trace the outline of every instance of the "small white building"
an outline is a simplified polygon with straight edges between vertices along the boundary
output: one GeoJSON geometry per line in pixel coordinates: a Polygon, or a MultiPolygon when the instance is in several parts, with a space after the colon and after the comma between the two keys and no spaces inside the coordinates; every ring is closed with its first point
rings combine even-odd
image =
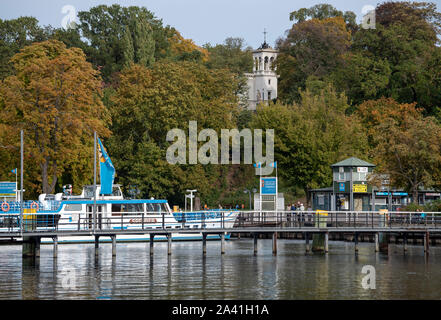
{"type": "Polygon", "coordinates": [[[257,50],[253,51],[253,59],[254,63],[253,68],[253,73],[244,73],[248,80],[248,110],[256,110],[256,106],[260,103],[269,101],[277,98],[277,86],[278,76],[276,73],[276,68],[275,61],[277,57],[278,51],[272,48],[265,41],[257,50]]]}

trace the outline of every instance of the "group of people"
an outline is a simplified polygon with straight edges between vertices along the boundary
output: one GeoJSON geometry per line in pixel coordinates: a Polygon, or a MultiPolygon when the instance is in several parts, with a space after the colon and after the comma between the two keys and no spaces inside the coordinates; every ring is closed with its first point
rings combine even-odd
{"type": "Polygon", "coordinates": [[[299,201],[296,203],[291,204],[291,206],[287,206],[287,211],[305,211],[305,207],[304,207],[303,203],[302,203],[299,201]]]}

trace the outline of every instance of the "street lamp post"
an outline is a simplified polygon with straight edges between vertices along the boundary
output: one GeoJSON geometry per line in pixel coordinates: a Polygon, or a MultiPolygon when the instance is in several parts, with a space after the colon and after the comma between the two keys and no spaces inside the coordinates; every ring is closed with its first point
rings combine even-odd
{"type": "Polygon", "coordinates": [[[256,193],[257,191],[256,187],[255,189],[254,187],[251,191],[247,189],[244,190],[244,193],[247,194],[248,192],[249,196],[249,204],[250,210],[252,210],[251,199],[251,192],[256,193]]]}

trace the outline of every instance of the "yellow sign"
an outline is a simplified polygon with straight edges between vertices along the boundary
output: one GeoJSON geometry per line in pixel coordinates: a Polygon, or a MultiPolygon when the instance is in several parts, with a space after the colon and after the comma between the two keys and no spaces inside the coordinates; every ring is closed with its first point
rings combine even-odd
{"type": "Polygon", "coordinates": [[[365,184],[354,184],[353,187],[353,192],[364,193],[368,192],[367,191],[367,185],[365,184]]]}

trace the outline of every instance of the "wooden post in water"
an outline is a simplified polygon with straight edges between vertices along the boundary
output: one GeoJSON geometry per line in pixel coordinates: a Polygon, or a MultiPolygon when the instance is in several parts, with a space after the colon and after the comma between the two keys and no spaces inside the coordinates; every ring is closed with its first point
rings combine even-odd
{"type": "Polygon", "coordinates": [[[424,252],[427,254],[429,254],[429,250],[430,238],[429,233],[427,230],[424,236],[424,252]]]}
{"type": "Polygon", "coordinates": [[[354,233],[354,243],[355,251],[357,254],[359,250],[358,245],[358,235],[359,237],[358,233],[354,233]]]}
{"type": "Polygon", "coordinates": [[[375,233],[375,252],[379,252],[379,233],[375,233]]]}
{"type": "Polygon", "coordinates": [[[149,235],[150,243],[150,256],[153,256],[154,252],[154,234],[150,233],[149,235]]]}
{"type": "Polygon", "coordinates": [[[309,239],[309,233],[305,233],[305,240],[306,246],[305,250],[307,254],[310,250],[309,239]]]}
{"type": "Polygon", "coordinates": [[[403,238],[403,250],[405,254],[407,251],[407,235],[408,234],[404,233],[403,238]]]}
{"type": "Polygon", "coordinates": [[[324,249],[325,253],[328,253],[329,251],[329,234],[327,231],[324,236],[324,249]]]}
{"type": "Polygon", "coordinates": [[[205,257],[206,253],[206,241],[207,235],[206,233],[202,233],[202,244],[203,254],[205,257]]]}
{"type": "Polygon", "coordinates": [[[168,255],[171,255],[172,253],[172,235],[170,232],[167,236],[168,246],[168,255]]]}
{"type": "Polygon", "coordinates": [[[225,254],[225,234],[224,231],[221,235],[221,254],[225,254]]]}
{"type": "Polygon", "coordinates": [[[277,255],[277,239],[278,233],[276,232],[275,231],[272,235],[272,251],[273,255],[277,255]]]}
{"type": "Polygon", "coordinates": [[[51,239],[53,239],[53,258],[57,258],[58,248],[58,238],[59,237],[55,236],[51,239]]]}
{"type": "Polygon", "coordinates": [[[95,238],[95,256],[98,256],[99,254],[99,236],[96,235],[95,238]]]}
{"type": "Polygon", "coordinates": [[[257,255],[258,249],[258,234],[256,233],[253,234],[254,238],[254,255],[257,255]]]}
{"type": "Polygon", "coordinates": [[[111,237],[112,243],[112,257],[116,256],[116,235],[112,235],[111,237]]]}

